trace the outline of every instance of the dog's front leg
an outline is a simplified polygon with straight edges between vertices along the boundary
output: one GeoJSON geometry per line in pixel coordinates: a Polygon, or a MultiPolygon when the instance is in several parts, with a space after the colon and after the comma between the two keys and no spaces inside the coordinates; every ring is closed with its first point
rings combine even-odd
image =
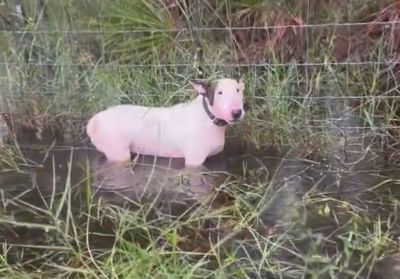
{"type": "Polygon", "coordinates": [[[202,150],[199,148],[194,148],[185,152],[185,172],[188,176],[189,178],[190,184],[192,188],[201,187],[205,184],[205,180],[202,173],[204,172],[205,168],[203,165],[207,157],[207,153],[202,150]]]}

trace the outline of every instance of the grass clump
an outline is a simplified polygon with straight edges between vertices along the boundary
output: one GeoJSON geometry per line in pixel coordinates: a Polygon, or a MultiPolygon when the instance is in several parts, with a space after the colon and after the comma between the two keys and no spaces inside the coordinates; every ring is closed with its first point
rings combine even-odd
{"type": "Polygon", "coordinates": [[[179,17],[171,10],[168,7],[164,1],[152,1],[137,0],[133,1],[120,1],[110,4],[111,8],[105,8],[102,24],[105,32],[104,43],[105,52],[110,60],[125,63],[129,63],[155,61],[164,62],[172,49],[184,48],[180,44],[184,42],[185,37],[180,36],[178,29],[184,27],[179,25],[179,17]]]}

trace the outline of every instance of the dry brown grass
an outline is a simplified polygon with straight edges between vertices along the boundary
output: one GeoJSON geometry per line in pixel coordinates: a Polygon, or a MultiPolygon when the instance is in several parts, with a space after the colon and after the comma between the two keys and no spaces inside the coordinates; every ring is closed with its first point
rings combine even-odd
{"type": "MultiPolygon", "coordinates": [[[[398,62],[400,45],[400,24],[391,24],[390,22],[399,20],[400,2],[394,2],[378,12],[359,19],[356,21],[370,22],[370,24],[361,26],[342,26],[335,28],[330,27],[324,28],[301,28],[305,24],[312,24],[317,16],[316,6],[311,11],[308,20],[277,5],[270,5],[262,8],[258,7],[241,10],[233,14],[235,25],[240,27],[259,26],[269,27],[274,26],[280,26],[276,28],[271,28],[267,30],[233,30],[233,36],[239,50],[239,60],[243,62],[252,63],[270,62],[273,58],[282,63],[288,63],[292,61],[302,62],[306,60],[307,49],[314,48],[308,60],[312,59],[322,61],[325,55],[329,55],[331,59],[339,62],[352,61],[368,61],[373,60],[373,55],[379,44],[384,46],[383,56],[384,60],[398,62]],[[380,23],[388,21],[387,25],[380,23]]],[[[330,5],[337,10],[345,10],[347,1],[331,1],[330,5]]],[[[394,70],[397,71],[397,65],[394,70]]]]}
{"type": "Polygon", "coordinates": [[[240,59],[245,61],[247,63],[257,63],[277,59],[283,62],[294,60],[300,61],[304,59],[305,50],[304,47],[304,31],[301,27],[304,23],[301,18],[290,14],[278,8],[274,8],[271,14],[275,15],[270,18],[270,22],[266,23],[266,26],[278,26],[280,27],[259,31],[245,31],[241,30],[233,32],[240,50],[240,59]]]}

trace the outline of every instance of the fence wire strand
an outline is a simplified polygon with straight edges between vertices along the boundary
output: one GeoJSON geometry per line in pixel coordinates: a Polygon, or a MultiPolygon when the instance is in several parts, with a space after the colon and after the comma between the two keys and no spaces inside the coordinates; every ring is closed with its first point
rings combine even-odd
{"type": "Polygon", "coordinates": [[[374,25],[390,25],[395,26],[396,24],[400,24],[400,21],[395,20],[391,21],[379,21],[357,22],[328,23],[304,24],[270,25],[272,26],[243,26],[207,27],[176,28],[174,29],[166,29],[146,28],[126,30],[18,30],[14,31],[4,30],[0,30],[0,33],[30,34],[55,34],[62,33],[99,34],[126,34],[133,33],[152,32],[157,33],[163,32],[167,33],[172,32],[189,32],[198,31],[202,32],[215,31],[235,31],[258,30],[270,30],[288,28],[296,29],[305,28],[311,29],[316,28],[343,27],[358,27],[374,25]]]}
{"type": "MultiPolygon", "coordinates": [[[[358,61],[360,62],[353,61],[341,62],[327,61],[325,62],[313,62],[295,63],[297,62],[289,63],[234,63],[230,64],[228,63],[224,64],[216,63],[201,63],[197,65],[208,67],[270,67],[268,68],[277,67],[317,67],[340,66],[395,66],[400,64],[400,61],[358,61]]],[[[69,67],[83,67],[106,68],[134,68],[157,67],[163,68],[164,67],[192,67],[196,66],[196,63],[177,63],[155,64],[114,64],[112,63],[106,64],[64,63],[66,64],[58,63],[22,63],[4,62],[0,62],[0,66],[26,66],[49,67],[58,67],[62,66],[69,67]]]]}

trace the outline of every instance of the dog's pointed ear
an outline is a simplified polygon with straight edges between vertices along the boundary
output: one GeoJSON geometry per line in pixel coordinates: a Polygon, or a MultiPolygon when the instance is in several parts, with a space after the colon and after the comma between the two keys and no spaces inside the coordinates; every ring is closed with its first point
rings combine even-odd
{"type": "Polygon", "coordinates": [[[198,94],[207,95],[208,90],[209,86],[209,84],[207,82],[199,80],[193,80],[188,82],[190,83],[190,84],[195,90],[198,94]]]}
{"type": "Polygon", "coordinates": [[[236,74],[234,77],[234,79],[238,82],[240,90],[242,90],[242,92],[245,88],[244,82],[242,77],[240,75],[236,74]]]}

